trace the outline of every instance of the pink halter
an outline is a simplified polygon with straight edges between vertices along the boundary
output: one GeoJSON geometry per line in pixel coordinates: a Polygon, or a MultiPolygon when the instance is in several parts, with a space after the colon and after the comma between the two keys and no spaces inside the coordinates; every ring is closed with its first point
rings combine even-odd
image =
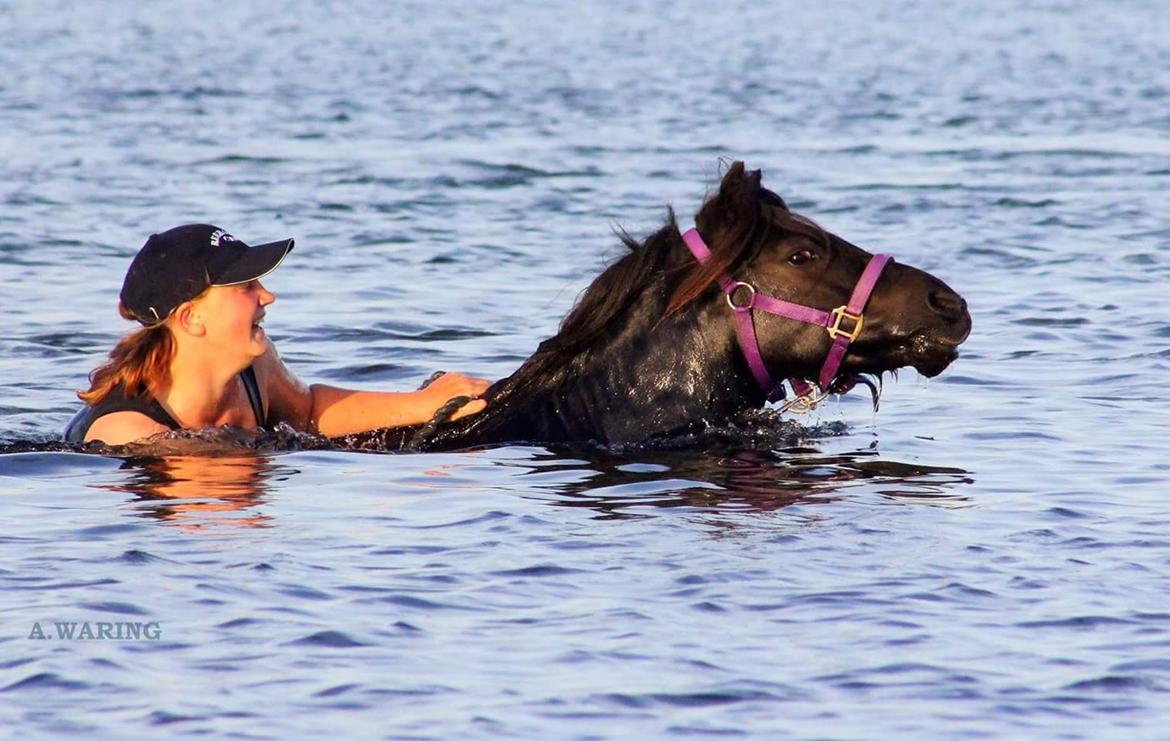
{"type": "MultiPolygon", "coordinates": [[[[782,380],[777,382],[766,368],[757,340],[752,311],[757,310],[826,328],[832,343],[819,375],[817,390],[800,378],[788,379],[797,397],[786,405],[783,410],[808,411],[830,393],[849,345],[860,335],[864,322],[863,310],[871,295],[882,271],[892,258],[884,253],[872,256],[858,281],[847,304],[827,312],[761,294],[750,284],[720,274],[718,281],[726,296],[727,303],[735,312],[737,332],[740,347],[755,379],[770,401],[786,398],[782,380]],[[746,303],[736,303],[735,295],[742,289],[747,292],[746,303]]],[[[703,264],[710,258],[710,251],[695,228],[683,233],[683,239],[696,259],[703,264]]],[[[846,391],[854,384],[847,381],[846,391]]]]}

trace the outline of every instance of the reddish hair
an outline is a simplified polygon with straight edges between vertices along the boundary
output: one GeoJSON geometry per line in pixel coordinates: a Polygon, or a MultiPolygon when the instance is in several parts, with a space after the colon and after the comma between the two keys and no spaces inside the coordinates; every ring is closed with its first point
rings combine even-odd
{"type": "MultiPolygon", "coordinates": [[[[169,369],[176,350],[175,339],[170,329],[165,324],[161,323],[156,325],[142,328],[123,337],[109,353],[109,360],[90,374],[90,388],[86,391],[78,391],[77,396],[88,405],[93,406],[105,399],[119,384],[123,384],[127,397],[143,396],[147,402],[155,398],[169,378],[169,369]]],[[[124,319],[133,320],[134,315],[120,301],[119,312],[124,319]]]]}

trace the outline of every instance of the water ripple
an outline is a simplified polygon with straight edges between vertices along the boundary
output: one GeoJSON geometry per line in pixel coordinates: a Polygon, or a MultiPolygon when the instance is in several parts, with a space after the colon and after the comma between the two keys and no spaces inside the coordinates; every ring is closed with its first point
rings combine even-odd
{"type": "Polygon", "coordinates": [[[328,648],[357,648],[372,645],[353,638],[344,632],[328,630],[314,633],[292,642],[291,645],[328,648]]]}

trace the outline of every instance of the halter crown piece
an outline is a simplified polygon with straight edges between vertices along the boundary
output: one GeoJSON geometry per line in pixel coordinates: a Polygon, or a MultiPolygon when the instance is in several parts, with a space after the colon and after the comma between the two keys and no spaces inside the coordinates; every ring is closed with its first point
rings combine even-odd
{"type": "MultiPolygon", "coordinates": [[[[718,276],[718,283],[726,295],[727,303],[735,314],[737,335],[740,347],[755,379],[770,401],[778,401],[786,397],[782,379],[777,381],[768,370],[762,356],[754,327],[753,309],[826,328],[832,342],[821,369],[816,388],[799,378],[787,379],[797,397],[783,405],[780,411],[809,412],[831,393],[848,391],[856,382],[857,376],[848,376],[838,380],[838,372],[849,345],[860,335],[864,322],[863,311],[882,271],[892,258],[885,254],[877,254],[871,258],[854,288],[848,303],[827,312],[762,294],[751,284],[735,280],[726,274],[718,276]],[[736,296],[746,294],[746,299],[738,302],[736,296]]],[[[710,251],[697,230],[692,228],[683,234],[684,241],[696,259],[703,264],[710,258],[710,251]]]]}

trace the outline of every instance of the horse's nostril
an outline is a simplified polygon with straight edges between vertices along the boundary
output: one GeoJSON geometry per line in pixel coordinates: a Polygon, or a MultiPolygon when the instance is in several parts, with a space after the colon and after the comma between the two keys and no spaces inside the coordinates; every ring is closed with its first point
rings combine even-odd
{"type": "Polygon", "coordinates": [[[953,292],[940,290],[930,292],[928,296],[928,304],[934,312],[948,319],[958,319],[964,314],[966,307],[966,301],[953,292]]]}

